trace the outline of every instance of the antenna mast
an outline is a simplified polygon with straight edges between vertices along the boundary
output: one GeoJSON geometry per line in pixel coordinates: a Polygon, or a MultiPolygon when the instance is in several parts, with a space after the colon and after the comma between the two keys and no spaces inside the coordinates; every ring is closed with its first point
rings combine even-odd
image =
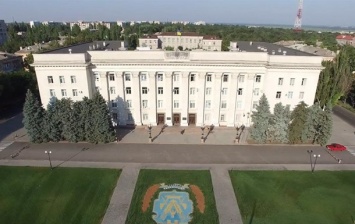
{"type": "Polygon", "coordinates": [[[302,30],[302,23],[303,7],[303,0],[299,0],[299,4],[298,8],[295,22],[294,26],[294,30],[298,32],[302,30]]]}

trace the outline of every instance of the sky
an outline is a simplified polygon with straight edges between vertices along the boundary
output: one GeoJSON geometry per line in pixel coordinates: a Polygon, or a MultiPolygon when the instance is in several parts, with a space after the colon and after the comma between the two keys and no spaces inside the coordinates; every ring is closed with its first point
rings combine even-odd
{"type": "MultiPolygon", "coordinates": [[[[79,20],[90,21],[149,21],[153,20],[164,21],[205,21],[209,23],[263,24],[272,24],[293,25],[296,17],[298,5],[298,0],[0,0],[0,18],[8,22],[16,21],[21,22],[28,22],[32,20],[43,21],[75,21],[79,20]]],[[[355,0],[304,0],[304,6],[303,25],[342,26],[355,26],[355,0]]]]}

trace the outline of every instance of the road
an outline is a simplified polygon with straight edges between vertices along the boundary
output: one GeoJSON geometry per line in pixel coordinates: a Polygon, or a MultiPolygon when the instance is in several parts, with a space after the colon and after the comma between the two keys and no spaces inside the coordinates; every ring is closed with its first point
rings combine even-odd
{"type": "Polygon", "coordinates": [[[355,114],[339,106],[334,106],[333,111],[335,115],[336,115],[354,127],[355,127],[355,114]]]}

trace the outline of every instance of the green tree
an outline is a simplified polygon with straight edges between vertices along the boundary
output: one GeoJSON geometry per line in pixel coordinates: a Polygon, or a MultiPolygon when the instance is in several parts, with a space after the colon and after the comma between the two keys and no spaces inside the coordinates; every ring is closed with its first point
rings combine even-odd
{"type": "Polygon", "coordinates": [[[48,137],[49,141],[58,142],[64,139],[62,137],[63,129],[63,121],[60,112],[61,108],[60,107],[60,102],[61,101],[54,97],[52,97],[47,107],[45,123],[45,130],[48,135],[48,137]]]}
{"type": "Polygon", "coordinates": [[[332,133],[333,122],[332,117],[332,105],[330,104],[328,104],[324,110],[324,112],[323,110],[319,119],[320,123],[317,140],[317,144],[318,143],[323,146],[326,145],[330,138],[332,133]]]}
{"type": "Polygon", "coordinates": [[[42,143],[44,138],[43,126],[44,110],[41,106],[39,102],[29,89],[26,95],[26,99],[24,105],[23,111],[24,117],[23,122],[24,126],[27,131],[30,141],[34,143],[42,143]]]}
{"type": "Polygon", "coordinates": [[[307,120],[303,134],[303,139],[307,139],[312,141],[313,144],[317,142],[317,138],[319,137],[320,133],[319,134],[321,123],[322,122],[320,118],[320,117],[323,111],[322,110],[320,107],[319,103],[318,102],[308,108],[308,115],[307,120]]]}
{"type": "Polygon", "coordinates": [[[166,46],[164,49],[164,50],[169,51],[174,51],[174,48],[170,46],[166,46]]]}
{"type": "Polygon", "coordinates": [[[80,112],[80,118],[78,126],[80,127],[79,130],[84,130],[83,133],[78,133],[80,137],[81,136],[84,135],[82,141],[86,141],[94,143],[96,140],[94,134],[95,130],[94,123],[94,118],[93,113],[94,109],[93,100],[86,97],[85,96],[81,102],[81,103],[80,107],[78,106],[77,108],[80,108],[80,112]]]}
{"type": "Polygon", "coordinates": [[[284,143],[288,143],[288,127],[290,120],[291,114],[289,106],[284,107],[281,103],[277,103],[274,108],[274,112],[270,119],[270,124],[268,133],[269,139],[272,142],[284,143]]]}
{"type": "Polygon", "coordinates": [[[251,138],[257,142],[260,143],[266,143],[268,135],[269,121],[271,116],[269,103],[265,95],[264,93],[259,100],[259,104],[257,107],[255,112],[254,110],[251,116],[253,124],[252,128],[251,129],[251,138]]]}
{"type": "Polygon", "coordinates": [[[291,123],[289,126],[289,142],[292,144],[303,143],[307,141],[306,134],[305,134],[307,118],[308,114],[307,105],[302,100],[302,102],[298,104],[291,114],[291,123]]]}
{"type": "Polygon", "coordinates": [[[79,35],[81,31],[80,27],[76,24],[71,28],[71,35],[75,36],[75,37],[79,35]]]}

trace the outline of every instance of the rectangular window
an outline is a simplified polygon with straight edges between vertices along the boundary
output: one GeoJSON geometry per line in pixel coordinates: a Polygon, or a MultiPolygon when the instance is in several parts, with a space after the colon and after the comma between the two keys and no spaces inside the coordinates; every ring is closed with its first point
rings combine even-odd
{"type": "Polygon", "coordinates": [[[221,104],[221,108],[226,109],[227,107],[227,101],[222,101],[221,104]]]}
{"type": "Polygon", "coordinates": [[[66,97],[67,95],[66,90],[64,89],[61,90],[62,97],[66,97]]]}
{"type": "Polygon", "coordinates": [[[238,78],[238,82],[239,82],[243,83],[245,78],[245,75],[239,75],[238,78]]]}
{"type": "Polygon", "coordinates": [[[148,88],[146,87],[142,87],[142,94],[147,94],[148,92],[148,88]]]}
{"type": "Polygon", "coordinates": [[[206,81],[208,82],[212,82],[212,75],[210,74],[209,73],[206,77],[206,81]]]}
{"type": "Polygon", "coordinates": [[[127,108],[132,108],[132,100],[127,100],[126,103],[127,108]]]}
{"type": "Polygon", "coordinates": [[[174,108],[179,108],[179,101],[178,100],[174,100],[174,108]]]}
{"type": "Polygon", "coordinates": [[[288,99],[292,99],[293,97],[293,93],[294,92],[290,91],[288,93],[288,99]]]}
{"type": "Polygon", "coordinates": [[[222,94],[223,95],[227,95],[227,88],[222,88],[222,92],[221,90],[222,94]]]}
{"type": "Polygon", "coordinates": [[[163,100],[158,100],[158,108],[163,108],[163,100]]]}
{"type": "Polygon", "coordinates": [[[259,96],[259,92],[260,92],[259,88],[255,88],[254,91],[254,96],[259,96]]]}
{"type": "Polygon", "coordinates": [[[206,95],[211,95],[211,88],[209,87],[207,88],[206,89],[206,95]]]}
{"type": "Polygon", "coordinates": [[[306,80],[306,78],[302,78],[302,83],[301,84],[302,86],[306,85],[307,78],[306,80]]]}
{"type": "Polygon", "coordinates": [[[117,121],[118,117],[118,114],[116,113],[112,113],[112,117],[114,121],[117,121]]]}
{"type": "Polygon", "coordinates": [[[125,75],[125,81],[131,81],[131,75],[127,73],[125,75]]]}
{"type": "Polygon", "coordinates": [[[142,74],[140,75],[141,81],[146,81],[147,79],[147,75],[146,74],[142,74]]]}
{"type": "Polygon", "coordinates": [[[256,75],[255,80],[255,82],[260,83],[261,81],[261,75],[256,75]]]}
{"type": "Polygon", "coordinates": [[[228,75],[223,75],[223,82],[228,82],[228,75]]]}
{"type": "Polygon", "coordinates": [[[159,95],[163,94],[163,87],[158,87],[158,93],[159,95]]]}
{"type": "Polygon", "coordinates": [[[159,81],[163,81],[163,74],[158,74],[157,77],[158,82],[159,81]]]}
{"type": "Polygon", "coordinates": [[[303,99],[304,97],[304,92],[300,92],[299,95],[299,99],[303,99]]]}
{"type": "Polygon", "coordinates": [[[253,101],[253,109],[256,109],[258,105],[258,101],[253,101]]]}
{"type": "Polygon", "coordinates": [[[180,88],[176,87],[174,89],[174,94],[177,95],[179,94],[179,89],[180,88]]]}
{"type": "Polygon", "coordinates": [[[240,109],[242,108],[242,101],[237,101],[237,108],[240,109]]]}
{"type": "Polygon", "coordinates": [[[100,75],[96,73],[94,73],[96,83],[97,82],[101,81],[100,80],[100,75]]]}
{"type": "Polygon", "coordinates": [[[109,80],[111,81],[115,81],[115,75],[113,74],[109,74],[109,80]]]}
{"type": "Polygon", "coordinates": [[[276,97],[278,99],[282,98],[281,97],[281,92],[277,92],[276,97]]]}
{"type": "Polygon", "coordinates": [[[75,76],[71,76],[71,83],[76,83],[76,77],[75,76]]]}
{"type": "Polygon", "coordinates": [[[279,78],[278,81],[278,85],[283,85],[283,78],[279,78]]]}
{"type": "Polygon", "coordinates": [[[111,102],[111,106],[112,108],[116,108],[117,106],[117,102],[112,100],[111,102]]]}
{"type": "Polygon", "coordinates": [[[128,113],[128,121],[133,121],[133,117],[131,113],[128,113]]]}
{"type": "Polygon", "coordinates": [[[204,120],[208,122],[210,121],[210,114],[205,114],[204,120]]]}
{"type": "Polygon", "coordinates": [[[55,97],[56,96],[55,91],[54,89],[50,89],[50,95],[51,97],[55,97]]]}
{"type": "Polygon", "coordinates": [[[110,87],[110,94],[115,94],[115,87],[110,87]]]}
{"type": "Polygon", "coordinates": [[[143,114],[143,120],[146,121],[148,120],[148,114],[143,114]]]}
{"type": "Polygon", "coordinates": [[[190,81],[193,82],[195,81],[195,74],[191,74],[190,77],[190,81]]]}
{"type": "Polygon", "coordinates": [[[290,81],[290,86],[294,86],[295,80],[295,78],[291,78],[290,81]]]}
{"type": "Polygon", "coordinates": [[[65,83],[65,79],[64,76],[60,76],[59,79],[60,77],[60,83],[65,83]]]}
{"type": "Polygon", "coordinates": [[[193,109],[195,108],[195,100],[190,100],[189,105],[190,108],[193,109]]]}
{"type": "Polygon", "coordinates": [[[243,95],[243,88],[239,88],[238,91],[238,95],[243,95]]]}
{"type": "Polygon", "coordinates": [[[126,94],[131,94],[131,87],[126,87],[126,94]]]}
{"type": "Polygon", "coordinates": [[[206,100],[205,103],[205,108],[211,108],[211,100],[206,100]]]}
{"type": "Polygon", "coordinates": [[[173,77],[173,81],[176,82],[180,81],[179,80],[179,74],[175,74],[173,77]]]}
{"type": "Polygon", "coordinates": [[[48,79],[48,83],[53,83],[53,76],[49,76],[47,77],[48,79]]]}
{"type": "Polygon", "coordinates": [[[190,95],[195,95],[195,88],[190,88],[190,92],[189,90],[190,95]]]}
{"type": "Polygon", "coordinates": [[[72,92],[74,97],[78,96],[78,92],[77,89],[73,89],[72,92]]]}
{"type": "Polygon", "coordinates": [[[148,100],[142,100],[142,106],[143,108],[147,108],[148,106],[148,100]]]}
{"type": "Polygon", "coordinates": [[[225,122],[226,121],[225,118],[225,114],[221,114],[220,119],[221,122],[225,122]]]}

